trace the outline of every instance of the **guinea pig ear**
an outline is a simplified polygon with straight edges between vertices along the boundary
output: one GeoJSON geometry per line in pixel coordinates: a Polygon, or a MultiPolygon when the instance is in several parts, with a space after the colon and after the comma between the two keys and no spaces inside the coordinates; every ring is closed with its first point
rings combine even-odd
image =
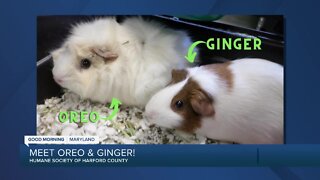
{"type": "Polygon", "coordinates": [[[52,57],[53,60],[58,58],[60,55],[65,49],[66,48],[62,47],[60,48],[52,51],[49,53],[53,56],[52,57]]]}
{"type": "Polygon", "coordinates": [[[99,56],[104,59],[105,62],[112,61],[118,58],[118,54],[114,53],[113,52],[109,50],[105,50],[100,48],[93,48],[91,49],[92,53],[93,53],[98,56],[99,56]]]}
{"type": "Polygon", "coordinates": [[[186,79],[188,72],[184,69],[173,69],[171,73],[172,75],[172,79],[171,83],[177,83],[185,79],[186,79]]]}
{"type": "Polygon", "coordinates": [[[215,112],[213,105],[213,100],[205,93],[201,90],[196,89],[198,90],[193,90],[191,95],[190,102],[190,103],[192,107],[195,112],[202,115],[203,116],[212,116],[216,113],[215,112]]]}

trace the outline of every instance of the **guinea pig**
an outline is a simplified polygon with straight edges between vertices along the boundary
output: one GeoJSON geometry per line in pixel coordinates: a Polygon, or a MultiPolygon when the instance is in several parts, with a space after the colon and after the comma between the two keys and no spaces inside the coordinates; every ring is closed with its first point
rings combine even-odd
{"type": "Polygon", "coordinates": [[[117,98],[124,104],[129,105],[144,106],[155,92],[165,87],[170,81],[171,77],[170,73],[173,68],[183,68],[188,66],[187,61],[183,59],[188,47],[191,43],[191,39],[186,32],[167,28],[157,22],[144,20],[138,17],[133,18],[129,18],[120,24],[113,18],[108,17],[94,20],[90,22],[83,22],[76,25],[72,28],[71,33],[67,38],[61,47],[51,52],[54,64],[53,71],[52,69],[54,79],[59,85],[74,92],[83,98],[102,103],[110,102],[113,97],[117,98]]]}
{"type": "Polygon", "coordinates": [[[170,85],[156,93],[147,104],[145,110],[146,118],[153,123],[162,127],[178,129],[187,132],[200,134],[212,139],[235,142],[241,144],[283,144],[283,66],[263,59],[246,58],[218,64],[214,64],[172,71],[172,80],[170,85]]]}

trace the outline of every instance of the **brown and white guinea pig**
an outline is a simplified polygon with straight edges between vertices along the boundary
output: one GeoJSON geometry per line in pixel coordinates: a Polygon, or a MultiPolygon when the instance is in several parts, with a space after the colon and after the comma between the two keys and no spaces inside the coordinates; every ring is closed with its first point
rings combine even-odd
{"type": "Polygon", "coordinates": [[[76,25],[72,28],[71,33],[62,46],[51,53],[54,61],[53,74],[55,81],[61,86],[74,92],[83,98],[103,103],[110,102],[113,97],[120,99],[123,104],[130,105],[144,106],[155,92],[165,87],[170,81],[171,77],[170,73],[173,68],[182,68],[186,67],[188,63],[183,58],[191,42],[191,40],[185,32],[167,28],[160,24],[153,21],[147,21],[140,18],[129,18],[120,24],[112,17],[97,19],[90,22],[84,22],[76,25]]]}
{"type": "Polygon", "coordinates": [[[241,59],[220,64],[215,64],[181,70],[172,70],[172,81],[170,85],[156,93],[147,104],[145,114],[150,121],[160,126],[182,130],[188,132],[197,133],[213,139],[230,141],[242,144],[283,144],[283,66],[261,59],[241,59]]]}

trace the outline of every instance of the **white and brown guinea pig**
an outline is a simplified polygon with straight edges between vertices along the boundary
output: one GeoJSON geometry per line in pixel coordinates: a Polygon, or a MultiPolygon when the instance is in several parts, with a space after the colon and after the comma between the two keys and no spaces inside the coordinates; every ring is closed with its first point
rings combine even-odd
{"type": "Polygon", "coordinates": [[[197,133],[213,139],[230,141],[242,144],[279,144],[283,143],[283,67],[275,63],[261,59],[241,59],[223,63],[172,71],[172,83],[168,86],[155,94],[150,100],[146,106],[146,117],[152,122],[160,126],[182,130],[188,132],[197,133]]]}
{"type": "Polygon", "coordinates": [[[61,47],[52,52],[54,67],[52,71],[55,80],[59,85],[72,91],[84,98],[103,103],[110,102],[113,97],[120,99],[123,104],[130,105],[144,106],[155,92],[165,87],[170,81],[171,77],[170,73],[173,68],[183,68],[187,66],[188,62],[183,58],[191,42],[189,36],[184,32],[167,28],[157,22],[144,20],[138,17],[133,18],[129,18],[120,24],[113,18],[108,17],[94,20],[90,22],[79,23],[73,27],[70,34],[61,47]]]}

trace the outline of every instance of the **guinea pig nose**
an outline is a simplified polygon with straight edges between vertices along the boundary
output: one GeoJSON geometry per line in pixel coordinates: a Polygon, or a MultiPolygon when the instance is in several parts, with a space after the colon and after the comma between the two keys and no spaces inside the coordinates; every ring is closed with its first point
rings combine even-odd
{"type": "Polygon", "coordinates": [[[54,76],[55,77],[53,77],[55,81],[59,84],[63,82],[63,79],[62,78],[58,78],[54,76]]]}
{"type": "Polygon", "coordinates": [[[60,79],[55,78],[54,80],[58,83],[60,83],[58,84],[62,83],[62,80],[60,79]]]}
{"type": "Polygon", "coordinates": [[[62,80],[61,79],[57,79],[57,81],[58,83],[62,83],[62,80]]]}

